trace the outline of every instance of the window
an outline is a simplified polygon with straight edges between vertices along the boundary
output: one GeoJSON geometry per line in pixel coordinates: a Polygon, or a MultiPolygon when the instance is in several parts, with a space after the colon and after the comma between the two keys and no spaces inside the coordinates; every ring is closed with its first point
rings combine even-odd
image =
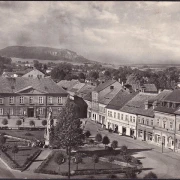
{"type": "Polygon", "coordinates": [[[152,133],[148,132],[148,140],[152,141],[152,133]]]}
{"type": "Polygon", "coordinates": [[[42,115],[43,113],[43,108],[39,108],[39,114],[42,115]]]}
{"type": "Polygon", "coordinates": [[[19,115],[23,115],[24,112],[23,108],[20,108],[19,113],[19,115]]]}
{"type": "Polygon", "coordinates": [[[39,104],[43,104],[43,97],[39,97],[39,104]]]}
{"type": "Polygon", "coordinates": [[[123,120],[123,114],[121,114],[121,120],[123,120]]]}
{"type": "Polygon", "coordinates": [[[157,119],[157,126],[159,126],[159,119],[157,119]]]}
{"type": "Polygon", "coordinates": [[[165,130],[166,126],[166,121],[163,121],[163,127],[165,130]]]}
{"type": "Polygon", "coordinates": [[[62,108],[58,108],[58,113],[60,113],[61,109],[62,108]]]}
{"type": "Polygon", "coordinates": [[[179,125],[179,132],[180,130],[180,123],[179,125]]]}
{"type": "Polygon", "coordinates": [[[132,122],[132,116],[130,116],[130,122],[132,122]]]}
{"type": "Polygon", "coordinates": [[[29,97],[29,104],[33,104],[33,97],[29,97]]]}
{"type": "Polygon", "coordinates": [[[120,113],[118,113],[118,119],[120,119],[120,113]]]}
{"type": "Polygon", "coordinates": [[[153,126],[153,120],[151,120],[151,126],[153,126]]]}
{"type": "Polygon", "coordinates": [[[147,124],[148,125],[149,125],[149,121],[148,118],[146,122],[147,124]]]}
{"type": "Polygon", "coordinates": [[[173,128],[173,124],[174,123],[170,122],[170,127],[171,131],[173,128]]]}
{"type": "Polygon", "coordinates": [[[53,98],[51,97],[48,98],[49,104],[52,104],[53,102],[53,98]]]}
{"type": "Polygon", "coordinates": [[[13,108],[11,108],[10,111],[10,115],[13,115],[13,108]]]}
{"type": "Polygon", "coordinates": [[[138,122],[141,123],[141,120],[139,116],[138,118],[138,122]]]}
{"type": "Polygon", "coordinates": [[[9,97],[9,104],[14,104],[14,97],[9,97]]]}
{"type": "Polygon", "coordinates": [[[114,118],[116,118],[116,112],[114,112],[114,118]]]}
{"type": "Polygon", "coordinates": [[[135,117],[133,115],[133,121],[135,124],[135,117]]]}
{"type": "Polygon", "coordinates": [[[57,101],[58,99],[58,104],[62,104],[62,97],[58,97],[58,98],[57,101]]]}
{"type": "Polygon", "coordinates": [[[142,124],[144,124],[144,118],[142,118],[142,124]]]}
{"type": "Polygon", "coordinates": [[[128,120],[128,116],[127,114],[125,120],[128,120]]]}
{"type": "Polygon", "coordinates": [[[3,98],[0,98],[0,104],[3,104],[3,98]]]}
{"type": "Polygon", "coordinates": [[[22,96],[20,96],[20,104],[24,104],[24,97],[22,96]]]}
{"type": "Polygon", "coordinates": [[[0,108],[0,115],[3,115],[3,108],[0,108]]]}

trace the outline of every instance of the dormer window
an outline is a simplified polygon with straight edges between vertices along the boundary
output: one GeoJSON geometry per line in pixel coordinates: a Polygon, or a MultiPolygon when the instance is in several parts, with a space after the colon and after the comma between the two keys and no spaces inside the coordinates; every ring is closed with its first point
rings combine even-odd
{"type": "Polygon", "coordinates": [[[114,86],[110,86],[110,89],[113,90],[114,88],[114,86]]]}

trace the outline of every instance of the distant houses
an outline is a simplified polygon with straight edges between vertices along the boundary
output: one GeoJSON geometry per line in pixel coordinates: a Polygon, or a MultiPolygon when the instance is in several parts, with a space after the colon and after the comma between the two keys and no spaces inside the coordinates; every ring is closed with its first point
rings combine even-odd
{"type": "Polygon", "coordinates": [[[35,78],[44,78],[45,76],[45,74],[35,68],[34,69],[27,73],[22,76],[22,77],[35,78]]]}

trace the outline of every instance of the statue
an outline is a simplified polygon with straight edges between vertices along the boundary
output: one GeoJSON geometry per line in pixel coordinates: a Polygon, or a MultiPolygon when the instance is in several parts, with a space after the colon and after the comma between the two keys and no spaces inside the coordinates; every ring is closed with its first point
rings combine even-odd
{"type": "Polygon", "coordinates": [[[45,133],[45,137],[44,135],[45,139],[45,146],[49,146],[50,142],[50,134],[52,126],[51,122],[52,120],[52,110],[53,109],[49,108],[49,113],[47,121],[47,125],[45,133]]]}

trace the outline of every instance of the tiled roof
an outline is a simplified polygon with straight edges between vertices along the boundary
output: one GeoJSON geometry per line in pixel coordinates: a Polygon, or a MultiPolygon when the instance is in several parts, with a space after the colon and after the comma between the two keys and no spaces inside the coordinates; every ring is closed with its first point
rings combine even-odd
{"type": "Polygon", "coordinates": [[[137,92],[130,93],[122,89],[123,90],[120,90],[117,94],[110,102],[106,107],[106,108],[111,109],[119,110],[119,109],[123,107],[123,105],[124,105],[136,95],[139,93],[137,92]]]}
{"type": "Polygon", "coordinates": [[[90,92],[84,96],[83,99],[85,100],[92,101],[92,93],[90,92]]]}
{"type": "Polygon", "coordinates": [[[76,84],[70,89],[67,91],[74,92],[79,92],[85,85],[85,83],[80,83],[80,82],[76,84]]]}
{"type": "Polygon", "coordinates": [[[82,98],[87,94],[93,91],[95,87],[96,86],[88,85],[90,84],[85,84],[85,86],[84,86],[79,90],[77,95],[82,97],[82,98]]]}
{"type": "Polygon", "coordinates": [[[76,84],[80,82],[78,80],[74,80],[74,79],[70,81],[66,80],[61,80],[61,81],[57,83],[57,85],[64,88],[68,90],[72,88],[72,87],[76,84]]]}
{"type": "Polygon", "coordinates": [[[150,99],[151,99],[157,95],[153,94],[148,94],[144,93],[140,93],[138,94],[129,101],[120,109],[121,111],[133,114],[137,114],[147,116],[153,117],[154,115],[152,106],[150,107],[146,110],[145,107],[145,102],[150,99]]]}
{"type": "Polygon", "coordinates": [[[0,93],[11,93],[19,91],[24,89],[28,87],[29,86],[30,88],[30,86],[38,91],[45,93],[58,93],[67,94],[67,92],[56,84],[52,79],[48,78],[28,78],[23,77],[11,78],[0,77],[0,93]]]}
{"type": "Polygon", "coordinates": [[[143,85],[145,88],[145,92],[157,92],[157,88],[156,88],[155,84],[143,84],[143,85]]]}
{"type": "Polygon", "coordinates": [[[174,89],[176,90],[172,91],[173,92],[169,94],[164,100],[165,101],[176,102],[180,102],[180,89],[174,89]]]}
{"type": "Polygon", "coordinates": [[[169,107],[159,105],[159,106],[154,109],[156,111],[167,113],[169,113],[174,114],[172,113],[176,112],[177,108],[167,108],[169,107]]]}
{"type": "Polygon", "coordinates": [[[108,105],[110,101],[114,98],[121,89],[119,86],[117,88],[115,85],[114,89],[113,89],[108,93],[104,95],[99,94],[99,97],[98,102],[101,104],[108,105]]]}
{"type": "Polygon", "coordinates": [[[117,81],[115,80],[109,80],[105,82],[98,85],[94,90],[94,91],[99,92],[106,88],[107,87],[115,83],[117,81]]]}

